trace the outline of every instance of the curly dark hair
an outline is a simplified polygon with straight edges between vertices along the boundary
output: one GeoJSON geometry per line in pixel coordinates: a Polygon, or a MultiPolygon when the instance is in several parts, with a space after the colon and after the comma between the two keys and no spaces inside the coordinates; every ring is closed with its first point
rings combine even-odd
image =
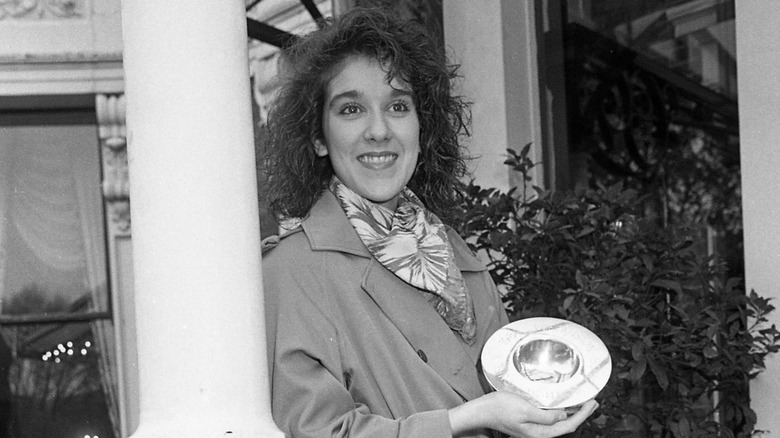
{"type": "Polygon", "coordinates": [[[452,83],[457,77],[457,66],[449,64],[442,48],[416,23],[397,20],[389,11],[381,9],[354,9],[336,20],[328,19],[321,28],[305,36],[283,52],[282,63],[285,80],[269,113],[267,149],[263,161],[263,171],[267,179],[265,188],[270,208],[278,219],[305,218],[333,175],[329,157],[316,156],[313,140],[323,138],[322,119],[326,86],[341,62],[353,55],[373,57],[386,66],[389,80],[397,78],[411,86],[420,126],[420,154],[417,167],[408,185],[428,208],[444,220],[460,200],[463,189],[462,177],[467,173],[465,153],[460,143],[461,135],[467,134],[468,105],[462,98],[451,93],[452,83]]]}

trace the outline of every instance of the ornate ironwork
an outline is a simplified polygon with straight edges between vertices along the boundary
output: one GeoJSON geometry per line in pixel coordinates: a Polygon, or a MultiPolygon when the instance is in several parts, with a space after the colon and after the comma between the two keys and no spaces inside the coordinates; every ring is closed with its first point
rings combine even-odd
{"type": "MultiPolygon", "coordinates": [[[[279,29],[251,18],[247,17],[247,31],[250,38],[267,43],[280,48],[284,48],[294,42],[298,37],[291,33],[279,29]]],[[[315,22],[319,25],[324,18],[322,14],[317,7],[313,0],[299,0],[304,7],[315,22]]],[[[248,12],[263,0],[255,0],[248,3],[245,10],[248,12]]]]}
{"type": "Polygon", "coordinates": [[[655,200],[655,211],[663,221],[685,220],[716,226],[731,233],[741,230],[739,191],[739,153],[737,103],[732,99],[574,22],[566,29],[566,75],[569,112],[570,145],[573,153],[589,157],[589,183],[613,183],[619,180],[655,200]]]}

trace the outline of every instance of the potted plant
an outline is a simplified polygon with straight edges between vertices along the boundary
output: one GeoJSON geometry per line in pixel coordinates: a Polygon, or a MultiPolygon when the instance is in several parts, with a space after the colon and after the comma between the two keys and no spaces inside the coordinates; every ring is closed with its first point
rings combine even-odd
{"type": "Polygon", "coordinates": [[[578,431],[579,437],[695,437],[750,436],[754,431],[756,416],[749,403],[748,382],[763,369],[765,357],[779,349],[780,332],[773,326],[766,326],[766,316],[775,308],[752,290],[747,294],[740,278],[727,278],[722,264],[706,255],[696,227],[664,227],[644,214],[645,205],[636,192],[623,189],[620,185],[555,193],[529,187],[532,163],[528,157],[529,144],[519,153],[510,150],[506,163],[523,177],[524,185],[506,192],[470,184],[455,226],[475,250],[485,257],[512,320],[538,316],[557,317],[575,322],[593,331],[606,343],[614,367],[609,382],[598,397],[601,407],[578,431]]]}

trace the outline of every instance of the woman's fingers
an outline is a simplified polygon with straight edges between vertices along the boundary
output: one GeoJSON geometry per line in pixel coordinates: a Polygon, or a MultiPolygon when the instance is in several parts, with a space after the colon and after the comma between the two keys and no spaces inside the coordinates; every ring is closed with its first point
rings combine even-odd
{"type": "Polygon", "coordinates": [[[491,393],[499,403],[496,407],[499,414],[507,415],[514,419],[523,422],[550,425],[567,418],[566,413],[562,410],[547,410],[541,409],[531,404],[523,397],[513,393],[502,391],[491,393]]]}
{"type": "MultiPolygon", "coordinates": [[[[518,426],[517,430],[509,433],[519,438],[549,438],[558,437],[575,431],[595,410],[598,406],[598,403],[594,401],[589,401],[582,406],[577,412],[561,420],[551,424],[538,422],[526,422],[518,426]]],[[[547,411],[550,412],[562,412],[560,411],[547,411]]]]}
{"type": "Polygon", "coordinates": [[[562,410],[544,410],[536,407],[519,395],[507,392],[497,391],[468,402],[449,411],[451,428],[454,436],[475,429],[485,427],[495,429],[512,436],[527,438],[552,438],[572,432],[592,414],[599,404],[592,400],[586,403],[576,412],[569,416],[562,410]]]}
{"type": "Polygon", "coordinates": [[[524,411],[525,417],[525,421],[529,423],[534,423],[542,425],[552,425],[568,418],[564,410],[545,410],[530,406],[524,411]]]}
{"type": "Polygon", "coordinates": [[[564,420],[548,426],[539,426],[541,434],[537,436],[545,437],[556,437],[573,432],[598,408],[598,403],[594,400],[590,400],[581,406],[579,410],[564,420]]]}
{"type": "Polygon", "coordinates": [[[571,416],[566,420],[573,419],[578,419],[580,424],[591,415],[598,407],[598,403],[594,400],[589,400],[588,402],[584,403],[578,411],[571,416]]]}

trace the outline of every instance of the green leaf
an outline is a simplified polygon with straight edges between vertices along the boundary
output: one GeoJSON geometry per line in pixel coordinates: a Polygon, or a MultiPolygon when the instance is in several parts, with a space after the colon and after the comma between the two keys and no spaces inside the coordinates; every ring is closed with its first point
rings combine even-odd
{"type": "Polygon", "coordinates": [[[682,437],[682,434],[680,426],[678,422],[671,421],[669,425],[669,429],[671,430],[673,436],[676,438],[682,437]]]}
{"type": "Polygon", "coordinates": [[[691,430],[691,426],[689,421],[687,418],[683,417],[684,418],[681,418],[678,424],[679,426],[678,430],[680,438],[688,438],[690,435],[691,430]]]}
{"type": "Polygon", "coordinates": [[[651,327],[656,325],[655,322],[646,318],[640,318],[634,322],[634,325],[638,327],[651,327]]]}
{"type": "Polygon", "coordinates": [[[564,310],[568,310],[571,306],[572,303],[576,297],[574,295],[570,295],[565,298],[562,306],[564,310]]]}
{"type": "Polygon", "coordinates": [[[672,290],[682,295],[682,288],[679,282],[671,280],[661,279],[655,279],[650,285],[658,287],[668,290],[672,290]]]}
{"type": "Polygon", "coordinates": [[[644,346],[642,342],[640,341],[641,342],[637,342],[632,345],[632,358],[637,361],[642,359],[643,357],[644,359],[644,346]]]}
{"type": "Polygon", "coordinates": [[[586,281],[584,276],[580,270],[578,268],[575,273],[575,280],[578,286],[584,289],[586,285],[586,281]]]}
{"type": "Polygon", "coordinates": [[[643,355],[640,359],[632,363],[629,373],[629,379],[633,382],[638,382],[644,374],[647,367],[647,363],[646,359],[643,355]]]}
{"type": "Polygon", "coordinates": [[[705,357],[709,359],[712,359],[718,356],[718,350],[713,346],[708,346],[704,348],[702,352],[705,357]]]}
{"type": "Polygon", "coordinates": [[[595,228],[591,227],[585,227],[575,236],[578,238],[580,238],[589,234],[593,233],[595,230],[595,228]]]}
{"type": "Polygon", "coordinates": [[[644,265],[647,270],[652,271],[654,267],[653,259],[648,255],[646,254],[640,254],[639,256],[641,259],[644,265]]]}
{"type": "Polygon", "coordinates": [[[656,361],[648,356],[648,364],[660,387],[665,391],[669,385],[669,379],[665,369],[658,365],[656,361]]]}

